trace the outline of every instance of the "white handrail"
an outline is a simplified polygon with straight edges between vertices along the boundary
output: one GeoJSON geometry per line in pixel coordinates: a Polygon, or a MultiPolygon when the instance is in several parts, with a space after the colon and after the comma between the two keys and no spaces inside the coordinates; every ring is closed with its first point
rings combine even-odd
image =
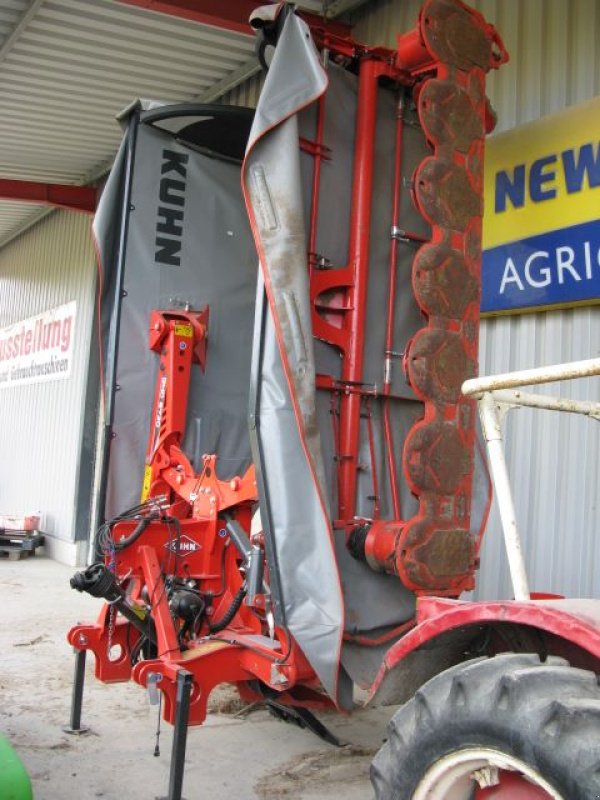
{"type": "Polygon", "coordinates": [[[479,400],[479,409],[483,434],[486,442],[495,494],[500,514],[505,545],[515,600],[520,601],[530,600],[530,595],[527,574],[517,523],[513,499],[504,452],[501,419],[498,405],[490,392],[486,392],[479,400]]]}
{"type": "Polygon", "coordinates": [[[463,394],[477,398],[483,433],[488,451],[491,473],[499,510],[515,601],[525,601],[530,599],[528,580],[504,452],[501,420],[505,411],[522,405],[531,407],[585,414],[596,419],[600,419],[600,403],[564,399],[512,390],[518,387],[579,378],[600,375],[600,358],[586,360],[472,379],[464,382],[462,388],[463,394]]]}
{"type": "Polygon", "coordinates": [[[485,392],[501,389],[506,389],[552,382],[600,375],[600,358],[591,359],[512,372],[470,379],[464,382],[462,386],[462,393],[468,396],[477,396],[485,392]]]}
{"type": "Polygon", "coordinates": [[[491,393],[496,402],[515,407],[519,406],[581,414],[600,420],[600,402],[575,400],[542,394],[526,392],[519,389],[510,390],[505,389],[501,390],[495,390],[491,393]]]}

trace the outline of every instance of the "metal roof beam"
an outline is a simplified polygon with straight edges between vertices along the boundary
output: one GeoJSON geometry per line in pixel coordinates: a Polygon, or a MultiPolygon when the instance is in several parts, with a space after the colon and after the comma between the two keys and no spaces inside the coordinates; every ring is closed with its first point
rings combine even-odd
{"type": "Polygon", "coordinates": [[[11,33],[5,40],[0,48],[0,63],[4,60],[20,37],[22,33],[37,12],[44,0],[30,0],[29,5],[25,8],[21,17],[11,33]]]}
{"type": "Polygon", "coordinates": [[[38,205],[42,204],[65,209],[87,213],[94,213],[97,202],[97,190],[92,187],[55,184],[20,180],[0,179],[0,200],[13,200],[38,205]]]}
{"type": "MultiPolygon", "coordinates": [[[[253,31],[248,21],[251,13],[257,8],[265,4],[264,0],[194,0],[116,0],[121,4],[133,6],[177,17],[243,34],[252,35],[253,31]]],[[[312,27],[325,28],[333,34],[340,36],[348,36],[351,29],[348,25],[323,19],[317,15],[306,12],[300,10],[299,15],[312,27]]]]}

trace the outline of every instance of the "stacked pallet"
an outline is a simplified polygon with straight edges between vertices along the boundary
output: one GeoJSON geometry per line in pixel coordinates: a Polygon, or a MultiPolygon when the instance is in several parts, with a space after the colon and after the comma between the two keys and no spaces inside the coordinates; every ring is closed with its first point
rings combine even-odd
{"type": "Polygon", "coordinates": [[[36,548],[44,544],[44,535],[40,531],[40,515],[0,515],[0,554],[5,555],[14,560],[34,554],[36,548]]]}

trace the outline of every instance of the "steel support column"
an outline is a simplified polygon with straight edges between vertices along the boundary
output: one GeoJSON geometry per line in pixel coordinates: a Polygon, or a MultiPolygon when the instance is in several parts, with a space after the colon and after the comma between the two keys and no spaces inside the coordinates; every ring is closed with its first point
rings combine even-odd
{"type": "Polygon", "coordinates": [[[182,669],[178,672],[177,682],[176,714],[173,737],[170,771],[168,795],[167,800],[181,800],[183,783],[190,701],[193,682],[193,674],[186,670],[182,669]]]}
{"type": "Polygon", "coordinates": [[[74,648],[75,660],[74,676],[72,692],[72,698],[69,725],[63,727],[63,732],[74,735],[80,735],[88,732],[89,728],[81,725],[81,714],[85,676],[86,650],[81,650],[74,648]]]}

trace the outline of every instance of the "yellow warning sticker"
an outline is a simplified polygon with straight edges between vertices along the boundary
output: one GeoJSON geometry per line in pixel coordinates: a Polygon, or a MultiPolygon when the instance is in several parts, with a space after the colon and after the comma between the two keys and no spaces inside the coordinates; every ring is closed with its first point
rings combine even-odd
{"type": "Polygon", "coordinates": [[[147,465],[144,470],[144,476],[142,489],[141,496],[141,502],[145,502],[148,498],[150,490],[152,474],[152,468],[147,465]]]}
{"type": "Polygon", "coordinates": [[[193,329],[191,324],[183,323],[176,323],[174,326],[175,335],[191,338],[193,335],[193,329]]]}
{"type": "Polygon", "coordinates": [[[130,610],[142,621],[146,619],[147,613],[143,607],[134,602],[130,601],[128,604],[130,610]]]}

